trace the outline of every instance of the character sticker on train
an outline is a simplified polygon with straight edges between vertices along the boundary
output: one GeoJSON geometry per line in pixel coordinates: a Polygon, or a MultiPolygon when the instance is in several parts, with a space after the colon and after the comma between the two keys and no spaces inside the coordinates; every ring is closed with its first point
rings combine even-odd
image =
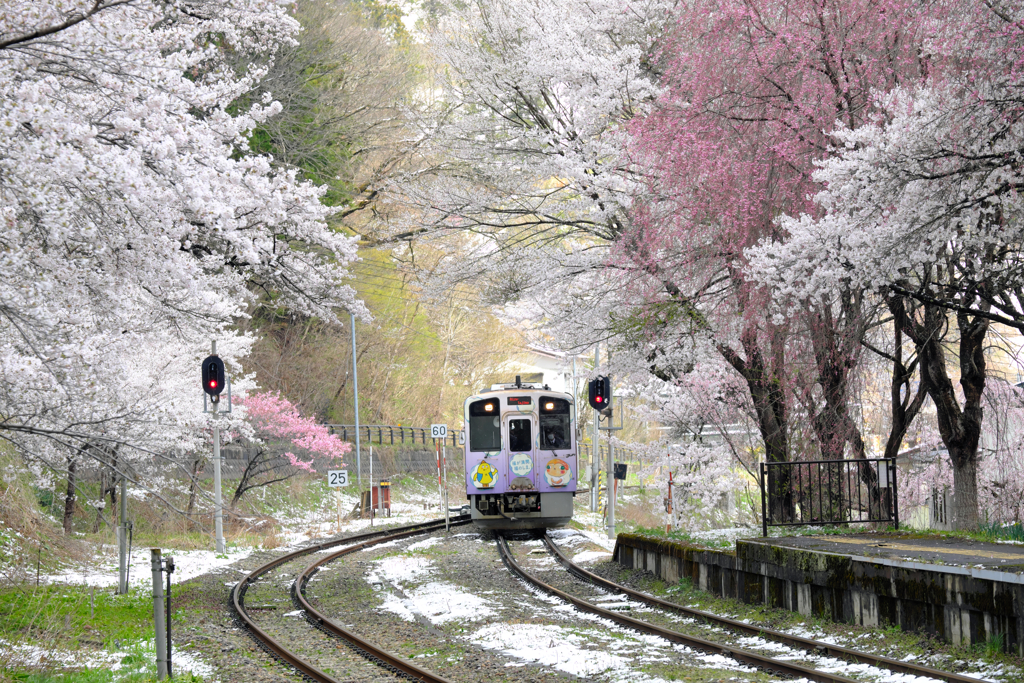
{"type": "Polygon", "coordinates": [[[533,462],[529,454],[525,453],[517,453],[512,456],[509,462],[509,468],[516,476],[526,476],[532,470],[533,462]]]}
{"type": "Polygon", "coordinates": [[[473,483],[476,487],[481,489],[492,488],[495,486],[495,480],[498,470],[492,465],[485,461],[481,461],[479,465],[474,472],[472,476],[473,483]]]}
{"type": "Polygon", "coordinates": [[[547,464],[544,475],[545,479],[549,486],[556,487],[560,487],[568,485],[572,479],[572,472],[567,462],[558,458],[550,460],[547,464]]]}

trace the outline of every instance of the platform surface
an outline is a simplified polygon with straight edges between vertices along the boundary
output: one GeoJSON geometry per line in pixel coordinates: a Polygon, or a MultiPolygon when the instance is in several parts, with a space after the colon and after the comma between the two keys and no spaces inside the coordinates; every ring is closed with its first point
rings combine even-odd
{"type": "Polygon", "coordinates": [[[907,536],[868,533],[864,534],[752,538],[742,539],[743,542],[758,543],[872,559],[977,568],[1006,572],[1010,574],[1024,574],[1024,545],[973,541],[961,539],[907,536]]]}

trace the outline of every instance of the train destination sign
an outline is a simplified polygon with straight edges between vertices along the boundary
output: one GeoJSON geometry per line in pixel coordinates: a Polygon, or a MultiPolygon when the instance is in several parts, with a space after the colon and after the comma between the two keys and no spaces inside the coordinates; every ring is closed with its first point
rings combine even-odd
{"type": "Polygon", "coordinates": [[[508,399],[508,405],[516,405],[523,406],[532,405],[532,397],[528,396],[509,396],[508,399]]]}

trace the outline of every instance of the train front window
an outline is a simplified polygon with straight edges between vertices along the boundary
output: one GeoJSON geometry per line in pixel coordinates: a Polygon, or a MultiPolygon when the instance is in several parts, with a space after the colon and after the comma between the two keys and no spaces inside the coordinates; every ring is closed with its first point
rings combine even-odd
{"type": "Polygon", "coordinates": [[[470,451],[497,451],[501,449],[500,411],[497,398],[471,403],[469,407],[469,445],[470,451]]]}
{"type": "Polygon", "coordinates": [[[570,416],[570,406],[567,400],[550,397],[542,397],[539,404],[540,410],[540,447],[545,450],[566,449],[571,447],[570,416]]]}
{"type": "Polygon", "coordinates": [[[532,445],[531,422],[527,419],[514,419],[509,421],[509,452],[523,452],[532,450],[532,445]]]}

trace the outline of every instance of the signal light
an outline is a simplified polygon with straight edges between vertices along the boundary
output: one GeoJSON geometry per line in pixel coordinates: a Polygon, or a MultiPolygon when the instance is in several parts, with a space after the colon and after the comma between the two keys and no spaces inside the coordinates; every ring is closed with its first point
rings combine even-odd
{"type": "Polygon", "coordinates": [[[219,396],[223,391],[225,384],[225,370],[223,361],[217,355],[211,355],[202,362],[202,383],[205,392],[213,397],[219,396]]]}
{"type": "Polygon", "coordinates": [[[600,410],[604,408],[609,404],[611,396],[611,391],[610,378],[606,376],[599,376],[588,383],[588,402],[591,407],[600,410]]]}

